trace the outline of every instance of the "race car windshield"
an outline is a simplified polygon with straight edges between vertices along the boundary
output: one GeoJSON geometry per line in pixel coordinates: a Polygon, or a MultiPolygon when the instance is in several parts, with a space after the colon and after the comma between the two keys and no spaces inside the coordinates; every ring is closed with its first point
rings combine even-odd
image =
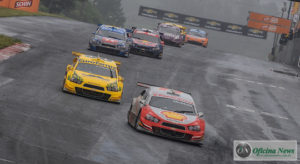
{"type": "Polygon", "coordinates": [[[147,34],[134,33],[132,37],[137,39],[144,40],[155,43],[159,43],[159,38],[158,38],[154,36],[146,35],[147,34]]]}
{"type": "Polygon", "coordinates": [[[86,72],[93,74],[109,77],[114,78],[116,78],[116,71],[99,65],[83,63],[78,63],[76,70],[86,72]]]}
{"type": "Polygon", "coordinates": [[[189,34],[192,35],[200,37],[202,37],[206,38],[207,36],[207,34],[203,32],[199,33],[199,32],[190,31],[189,34]]]}
{"type": "Polygon", "coordinates": [[[190,104],[180,101],[172,99],[162,97],[152,96],[149,105],[153,107],[159,108],[165,110],[167,110],[180,113],[191,114],[195,114],[194,107],[192,104],[190,104]]]}
{"type": "Polygon", "coordinates": [[[179,35],[180,34],[180,30],[176,29],[178,28],[166,27],[161,27],[163,26],[159,27],[159,32],[164,33],[169,33],[179,35]]]}
{"type": "Polygon", "coordinates": [[[123,34],[111,31],[105,30],[98,30],[97,34],[102,36],[116,39],[121,40],[125,40],[125,36],[123,34]]]}

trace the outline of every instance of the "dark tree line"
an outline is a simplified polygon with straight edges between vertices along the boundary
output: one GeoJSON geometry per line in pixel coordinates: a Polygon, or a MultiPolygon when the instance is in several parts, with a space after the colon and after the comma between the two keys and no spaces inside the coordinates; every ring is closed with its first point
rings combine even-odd
{"type": "Polygon", "coordinates": [[[123,26],[125,22],[125,19],[121,5],[121,0],[40,0],[40,11],[63,15],[74,19],[86,22],[99,24],[98,23],[108,24],[112,25],[123,26]]]}

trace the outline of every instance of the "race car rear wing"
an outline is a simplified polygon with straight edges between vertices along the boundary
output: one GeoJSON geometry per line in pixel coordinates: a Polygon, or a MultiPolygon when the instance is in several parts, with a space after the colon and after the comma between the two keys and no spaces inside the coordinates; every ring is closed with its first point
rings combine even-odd
{"type": "Polygon", "coordinates": [[[85,55],[85,54],[73,51],[72,50],[72,55],[76,57],[81,57],[79,56],[85,55]]]}

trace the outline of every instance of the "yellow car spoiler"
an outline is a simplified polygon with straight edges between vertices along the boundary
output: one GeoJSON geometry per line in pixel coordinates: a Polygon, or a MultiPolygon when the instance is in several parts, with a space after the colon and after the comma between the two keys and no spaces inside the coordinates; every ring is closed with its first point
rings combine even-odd
{"type": "Polygon", "coordinates": [[[72,55],[76,56],[74,57],[79,57],[83,55],[85,55],[85,54],[73,51],[72,50],[72,55]]]}

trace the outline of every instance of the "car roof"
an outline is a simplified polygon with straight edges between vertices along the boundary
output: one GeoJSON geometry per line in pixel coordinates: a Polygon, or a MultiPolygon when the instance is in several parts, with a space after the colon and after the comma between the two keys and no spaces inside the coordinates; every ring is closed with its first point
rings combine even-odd
{"type": "Polygon", "coordinates": [[[126,34],[126,29],[114,26],[108,25],[102,25],[98,28],[105,31],[110,31],[115,32],[121,34],[126,34]]]}
{"type": "Polygon", "coordinates": [[[81,55],[80,57],[79,55],[79,59],[78,57],[80,63],[97,64],[95,65],[100,64],[102,64],[109,67],[109,68],[116,69],[117,69],[117,65],[115,61],[104,58],[88,55],[81,55]]]}
{"type": "Polygon", "coordinates": [[[152,96],[156,96],[168,98],[185,102],[190,104],[194,104],[194,101],[191,95],[191,94],[176,90],[160,87],[151,86],[150,89],[150,95],[152,96]]]}
{"type": "Polygon", "coordinates": [[[167,22],[163,24],[165,24],[175,26],[181,29],[185,29],[184,30],[187,28],[183,26],[178,24],[167,22]]]}

